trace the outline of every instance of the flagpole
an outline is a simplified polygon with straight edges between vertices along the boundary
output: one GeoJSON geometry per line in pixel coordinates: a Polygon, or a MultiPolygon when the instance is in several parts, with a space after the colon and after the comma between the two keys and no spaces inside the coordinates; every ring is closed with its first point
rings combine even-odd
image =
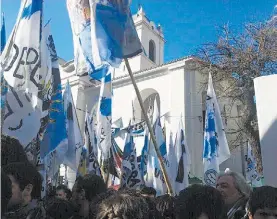
{"type": "Polygon", "coordinates": [[[127,58],[124,59],[124,60],[133,85],[141,108],[143,114],[145,118],[146,123],[154,146],[155,150],[156,151],[160,166],[161,166],[161,170],[168,190],[168,192],[172,197],[173,195],[173,190],[167,173],[166,170],[164,163],[162,159],[161,153],[160,153],[158,145],[150,122],[146,112],[143,106],[143,102],[137,85],[134,78],[129,62],[127,58]]]}

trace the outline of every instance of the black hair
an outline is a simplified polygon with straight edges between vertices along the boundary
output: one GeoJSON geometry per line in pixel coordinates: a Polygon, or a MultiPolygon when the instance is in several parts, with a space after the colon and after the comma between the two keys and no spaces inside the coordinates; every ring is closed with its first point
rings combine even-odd
{"type": "Polygon", "coordinates": [[[106,191],[107,190],[106,185],[103,179],[99,176],[91,174],[89,174],[82,177],[81,176],[76,179],[77,187],[77,191],[80,192],[83,188],[85,192],[85,196],[88,201],[92,201],[93,198],[97,195],[106,191]]]}
{"type": "Polygon", "coordinates": [[[150,219],[149,209],[148,204],[145,199],[145,198],[140,195],[139,194],[139,193],[124,191],[120,191],[112,195],[106,199],[101,202],[98,206],[98,208],[96,214],[96,219],[111,219],[115,218],[122,219],[150,219]]]}
{"type": "Polygon", "coordinates": [[[276,188],[269,186],[261,186],[263,187],[255,188],[249,198],[247,206],[248,210],[251,214],[253,216],[258,209],[271,208],[276,208],[277,206],[277,188],[276,188]]]}
{"type": "Polygon", "coordinates": [[[9,137],[10,136],[1,135],[1,166],[3,167],[11,163],[18,162],[29,162],[26,155],[25,151],[24,151],[23,147],[17,139],[9,137]]]}
{"type": "Polygon", "coordinates": [[[3,172],[1,172],[1,213],[2,217],[6,212],[7,210],[7,206],[9,201],[12,196],[12,183],[9,177],[3,172]]]}
{"type": "Polygon", "coordinates": [[[98,210],[98,205],[101,204],[102,201],[108,198],[117,192],[114,190],[108,189],[107,191],[97,195],[93,199],[90,203],[90,218],[95,218],[96,216],[97,208],[98,210]]]}
{"type": "Polygon", "coordinates": [[[29,163],[19,162],[17,163],[13,163],[9,164],[3,168],[3,171],[8,175],[9,175],[13,176],[18,183],[19,184],[19,188],[23,191],[25,187],[30,183],[33,187],[31,194],[32,199],[40,199],[41,197],[42,183],[42,177],[40,174],[33,165],[29,163]]]}
{"type": "Polygon", "coordinates": [[[51,201],[47,203],[46,207],[46,211],[47,215],[54,219],[68,219],[72,217],[73,216],[77,216],[78,214],[78,208],[74,204],[69,201],[55,198],[56,199],[52,199],[51,201]]]}
{"type": "Polygon", "coordinates": [[[156,207],[157,211],[161,214],[162,218],[169,219],[175,219],[175,198],[167,194],[166,195],[160,196],[155,199],[156,207]]]}
{"type": "Polygon", "coordinates": [[[141,190],[141,194],[146,195],[153,195],[155,198],[156,194],[156,190],[154,188],[145,186],[145,188],[144,186],[141,190]]]}
{"type": "Polygon", "coordinates": [[[69,201],[72,196],[72,192],[71,191],[67,186],[63,185],[59,185],[55,190],[55,191],[62,190],[65,192],[66,196],[66,197],[69,201]]]}
{"type": "Polygon", "coordinates": [[[179,219],[183,218],[190,219],[196,219],[201,216],[202,213],[206,214],[209,218],[218,219],[224,217],[225,212],[224,210],[224,202],[222,197],[219,191],[214,188],[209,186],[199,185],[193,185],[180,192],[179,196],[177,197],[176,206],[176,218],[179,219]]]}

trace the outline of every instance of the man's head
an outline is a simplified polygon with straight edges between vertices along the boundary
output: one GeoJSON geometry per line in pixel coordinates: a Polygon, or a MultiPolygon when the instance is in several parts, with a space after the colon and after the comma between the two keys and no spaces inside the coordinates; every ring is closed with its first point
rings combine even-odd
{"type": "Polygon", "coordinates": [[[180,192],[179,196],[177,197],[176,206],[176,218],[179,219],[185,218],[188,219],[218,219],[223,217],[225,212],[224,211],[224,202],[221,195],[219,191],[212,187],[199,185],[193,185],[180,192]]]}
{"type": "Polygon", "coordinates": [[[3,216],[6,212],[9,201],[11,199],[12,195],[12,183],[8,176],[5,173],[1,172],[1,216],[3,216]]]}
{"type": "Polygon", "coordinates": [[[3,167],[11,163],[18,162],[28,162],[28,160],[23,148],[23,147],[18,140],[10,137],[9,136],[1,135],[1,166],[3,167]]]}
{"type": "Polygon", "coordinates": [[[162,218],[171,219],[175,219],[175,198],[167,194],[166,195],[160,196],[155,199],[156,207],[157,211],[159,212],[162,217],[162,218]]]}
{"type": "Polygon", "coordinates": [[[70,219],[78,215],[78,211],[77,206],[76,206],[72,203],[66,200],[58,199],[54,199],[50,201],[52,202],[47,203],[46,208],[47,215],[49,219],[70,219]]]}
{"type": "Polygon", "coordinates": [[[98,207],[96,214],[96,219],[116,218],[135,219],[133,218],[140,219],[149,219],[150,217],[149,207],[147,202],[146,202],[145,198],[138,194],[139,193],[124,191],[119,191],[101,202],[98,207]]]}
{"type": "Polygon", "coordinates": [[[235,172],[229,171],[218,175],[216,187],[220,192],[222,195],[226,205],[231,206],[242,197],[248,198],[251,192],[251,188],[246,181],[244,177],[240,174],[235,172]]]}
{"type": "Polygon", "coordinates": [[[59,185],[56,189],[56,198],[62,199],[65,200],[70,200],[72,196],[72,194],[70,190],[71,189],[69,189],[64,185],[59,185]]]}
{"type": "Polygon", "coordinates": [[[106,185],[102,178],[96,175],[86,175],[83,177],[79,177],[77,178],[72,190],[72,200],[76,202],[78,205],[82,205],[84,201],[92,201],[93,198],[97,195],[106,191],[107,190],[106,185]]]}
{"type": "Polygon", "coordinates": [[[22,205],[27,204],[33,199],[38,199],[41,197],[42,179],[41,175],[39,173],[34,166],[29,163],[11,163],[3,168],[3,170],[7,175],[10,179],[12,183],[12,197],[9,202],[8,206],[9,208],[13,207],[17,205],[22,205]]]}
{"type": "Polygon", "coordinates": [[[268,186],[264,186],[262,187],[256,188],[250,196],[247,207],[248,215],[249,219],[276,219],[277,217],[277,188],[272,187],[268,186]]]}
{"type": "Polygon", "coordinates": [[[141,194],[142,196],[146,196],[151,198],[155,198],[156,196],[156,191],[155,189],[151,187],[146,187],[146,186],[141,189],[141,194]]]}

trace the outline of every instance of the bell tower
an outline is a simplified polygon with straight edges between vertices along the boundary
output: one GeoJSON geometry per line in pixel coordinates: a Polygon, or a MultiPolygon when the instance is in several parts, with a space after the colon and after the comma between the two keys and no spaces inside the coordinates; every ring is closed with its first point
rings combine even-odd
{"type": "MultiPolygon", "coordinates": [[[[133,20],[140,40],[143,48],[143,52],[137,56],[129,59],[129,62],[131,66],[132,71],[135,72],[141,71],[162,65],[164,62],[164,44],[165,42],[162,27],[159,25],[156,26],[154,22],[149,19],[146,15],[142,7],[143,6],[139,6],[137,13],[133,15],[133,20]]],[[[115,77],[116,77],[128,74],[126,67],[123,61],[120,68],[115,70],[115,77]]]]}

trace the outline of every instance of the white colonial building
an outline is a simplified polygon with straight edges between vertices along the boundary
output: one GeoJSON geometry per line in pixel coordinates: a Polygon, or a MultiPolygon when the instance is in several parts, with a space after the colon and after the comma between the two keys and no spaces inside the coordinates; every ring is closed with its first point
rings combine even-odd
{"type": "MultiPolygon", "coordinates": [[[[150,104],[152,106],[156,98],[160,112],[163,117],[167,125],[165,130],[176,132],[181,115],[185,126],[187,143],[189,147],[192,161],[191,168],[191,175],[202,179],[203,171],[202,158],[203,136],[203,116],[205,113],[205,77],[197,70],[196,58],[192,57],[184,57],[164,64],[164,48],[165,40],[161,26],[157,26],[146,17],[144,10],[141,7],[133,17],[140,40],[144,49],[143,53],[129,60],[136,81],[143,99],[146,110],[150,104]]],[[[122,63],[119,69],[114,72],[113,79],[113,105],[112,112],[113,122],[122,117],[123,125],[127,126],[133,115],[132,102],[134,106],[134,116],[137,121],[141,121],[143,117],[133,86],[124,63],[122,63]]],[[[67,62],[60,60],[63,86],[68,81],[70,82],[74,100],[76,105],[80,126],[83,132],[86,106],[89,111],[97,103],[99,95],[99,84],[94,81],[90,81],[88,76],[79,77],[74,74],[74,68],[73,61],[67,62]]],[[[237,153],[221,165],[223,170],[227,167],[242,172],[242,162],[239,150],[237,153]]]]}

